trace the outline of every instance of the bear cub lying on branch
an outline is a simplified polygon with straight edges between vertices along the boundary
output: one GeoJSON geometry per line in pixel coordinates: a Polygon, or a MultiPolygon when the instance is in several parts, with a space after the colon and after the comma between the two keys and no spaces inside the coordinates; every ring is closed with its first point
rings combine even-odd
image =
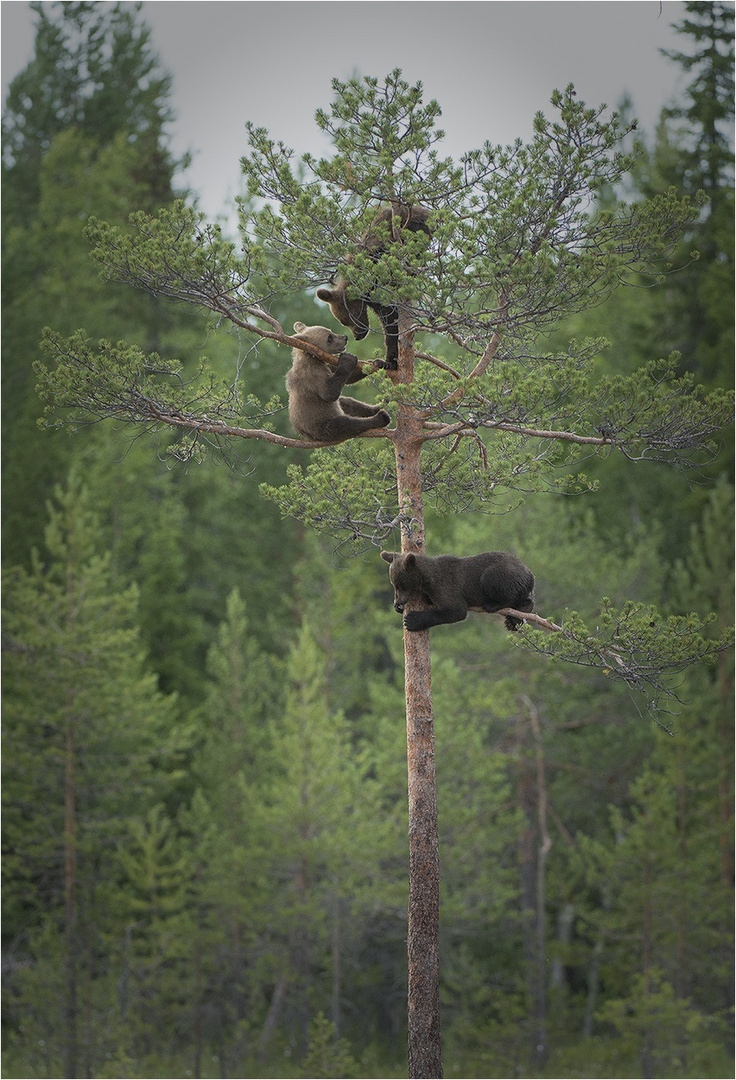
{"type": "MultiPolygon", "coordinates": [[[[404,626],[411,631],[421,631],[437,625],[462,621],[467,617],[468,610],[478,610],[491,613],[507,607],[526,612],[534,611],[534,578],[530,570],[514,554],[496,551],[465,557],[446,555],[431,557],[418,554],[402,554],[382,551],[381,556],[389,565],[389,577],[394,589],[394,606],[396,611],[404,614],[404,626]],[[428,605],[428,609],[404,612],[406,605],[419,600],[428,605]]],[[[523,621],[507,615],[504,622],[508,630],[516,631],[523,621]]]]}
{"type": "Polygon", "coordinates": [[[307,438],[320,442],[340,442],[368,430],[388,426],[390,417],[386,410],[340,394],[343,386],[363,379],[368,373],[360,370],[355,355],[345,352],[347,336],[334,334],[323,326],[309,326],[297,321],[294,325],[295,334],[325,351],[340,357],[335,369],[301,349],[294,348],[292,366],[285,379],[289,397],[289,418],[296,431],[307,438]]]}
{"type": "MultiPolygon", "coordinates": [[[[349,298],[349,267],[354,258],[348,254],[345,260],[346,272],[338,277],[333,288],[319,288],[316,294],[318,298],[328,303],[335,319],[343,325],[351,329],[356,341],[365,338],[369,330],[368,310],[373,310],[379,318],[384,331],[386,351],[385,356],[385,368],[395,370],[398,365],[398,310],[395,305],[378,303],[369,295],[349,298]]],[[[397,242],[402,230],[432,235],[427,223],[431,211],[419,205],[408,206],[400,204],[393,208],[386,208],[377,215],[373,227],[366,232],[358,246],[376,262],[386,249],[387,242],[397,242]],[[383,228],[387,224],[390,234],[387,241],[383,228]]]]}

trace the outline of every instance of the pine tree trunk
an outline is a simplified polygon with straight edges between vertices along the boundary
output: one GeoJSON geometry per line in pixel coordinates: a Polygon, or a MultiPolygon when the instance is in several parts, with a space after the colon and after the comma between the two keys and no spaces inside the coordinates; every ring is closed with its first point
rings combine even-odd
{"type": "Polygon", "coordinates": [[[529,732],[524,713],[520,711],[516,723],[517,785],[517,803],[522,824],[518,839],[518,854],[524,970],[527,998],[528,1018],[525,1028],[533,1060],[536,1055],[536,1034],[534,1020],[536,1014],[538,961],[537,957],[536,912],[536,842],[534,777],[530,757],[529,732]]]}
{"type": "Polygon", "coordinates": [[[547,1029],[547,989],[546,892],[546,865],[551,842],[547,827],[547,799],[543,747],[537,709],[531,700],[524,696],[529,712],[530,723],[534,738],[537,775],[537,811],[539,842],[537,855],[536,892],[536,990],[535,1015],[535,1061],[540,1070],[546,1065],[549,1051],[547,1029]]]}
{"type": "Polygon", "coordinates": [[[271,1038],[279,1020],[289,984],[289,976],[285,971],[279,978],[275,986],[258,1043],[258,1061],[264,1061],[271,1038]]]}
{"type": "Polygon", "coordinates": [[[407,741],[409,830],[408,975],[408,1036],[409,1078],[442,1078],[439,987],[439,856],[433,720],[432,711],[429,631],[405,633],[405,669],[407,741]]]}
{"type": "MultiPolygon", "coordinates": [[[[410,1078],[442,1078],[439,984],[439,857],[433,716],[431,686],[430,631],[410,632],[404,630],[409,832],[408,973],[408,1057],[410,1078]]],[[[424,549],[424,526],[421,467],[421,419],[410,406],[400,406],[394,441],[397,471],[397,492],[402,524],[401,532],[402,552],[422,553],[424,549]]],[[[411,383],[413,374],[413,350],[410,333],[400,319],[398,382],[411,383]]]]}

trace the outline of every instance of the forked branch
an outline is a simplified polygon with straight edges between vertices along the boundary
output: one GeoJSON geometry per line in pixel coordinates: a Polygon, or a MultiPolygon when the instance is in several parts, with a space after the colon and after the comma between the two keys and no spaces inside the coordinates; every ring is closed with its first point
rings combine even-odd
{"type": "MultiPolygon", "coordinates": [[[[469,379],[474,380],[480,378],[487,370],[498,350],[503,338],[503,329],[507,320],[509,303],[508,295],[504,289],[501,295],[498,310],[498,318],[490,339],[484,351],[476,365],[470,373],[469,379]]],[[[461,400],[463,396],[462,389],[458,388],[441,403],[443,407],[450,408],[461,400]]]]}

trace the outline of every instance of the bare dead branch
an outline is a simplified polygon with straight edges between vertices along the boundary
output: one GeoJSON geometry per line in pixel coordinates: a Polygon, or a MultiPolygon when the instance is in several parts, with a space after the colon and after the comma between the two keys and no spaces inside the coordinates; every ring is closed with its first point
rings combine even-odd
{"type": "Polygon", "coordinates": [[[508,315],[508,310],[509,302],[507,293],[503,292],[500,299],[499,307],[500,319],[500,329],[496,327],[486,348],[477,364],[470,374],[470,378],[474,379],[482,376],[495,356],[503,338],[503,328],[508,315]]]}
{"type": "Polygon", "coordinates": [[[512,423],[488,421],[481,421],[479,426],[487,427],[492,429],[505,431],[534,438],[568,441],[578,444],[603,446],[604,445],[614,445],[617,441],[609,436],[583,436],[570,432],[552,430],[538,429],[512,423]]]}
{"type": "Polygon", "coordinates": [[[433,355],[423,352],[416,351],[415,354],[416,358],[425,360],[447,372],[457,379],[461,378],[460,373],[433,355]]]}
{"type": "MultiPolygon", "coordinates": [[[[479,421],[477,426],[541,439],[566,441],[578,444],[601,446],[607,445],[611,446],[616,445],[616,440],[608,436],[581,436],[571,432],[538,429],[508,422],[484,421],[479,421]]],[[[454,435],[477,438],[476,428],[467,426],[467,422],[457,422],[453,424],[441,424],[427,423],[424,441],[439,439],[454,435]]]]}
{"type": "Polygon", "coordinates": [[[535,613],[525,612],[520,612],[511,608],[505,608],[499,610],[498,614],[503,616],[510,615],[515,618],[528,622],[547,630],[554,632],[565,633],[563,627],[535,613]]]}

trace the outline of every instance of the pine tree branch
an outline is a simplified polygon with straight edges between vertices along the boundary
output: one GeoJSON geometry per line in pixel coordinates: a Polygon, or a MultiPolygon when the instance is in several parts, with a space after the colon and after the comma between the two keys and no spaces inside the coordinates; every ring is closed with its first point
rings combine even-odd
{"type": "Polygon", "coordinates": [[[445,438],[452,435],[460,437],[472,437],[477,438],[476,426],[535,438],[573,442],[579,444],[600,446],[617,444],[617,440],[607,436],[583,436],[570,432],[541,429],[507,422],[481,421],[476,425],[468,426],[467,422],[459,422],[452,424],[438,424],[430,422],[426,425],[427,432],[424,437],[425,441],[445,438]]]}
{"type": "MultiPolygon", "coordinates": [[[[286,447],[310,449],[338,444],[283,436],[265,429],[244,427],[228,423],[224,417],[235,412],[237,397],[216,392],[215,378],[203,367],[195,379],[185,384],[180,363],[174,360],[165,360],[156,354],[145,354],[136,347],[102,341],[95,344],[81,331],[65,339],[47,329],[43,337],[43,346],[51,361],[50,365],[34,364],[39,379],[37,389],[42,399],[50,402],[45,411],[56,413],[55,419],[45,424],[83,424],[98,419],[113,418],[126,423],[162,424],[198,435],[266,440],[286,447]],[[58,410],[68,414],[60,418],[58,410]]],[[[274,330],[267,333],[256,327],[261,335],[296,348],[305,348],[335,363],[336,358],[300,338],[274,330]]],[[[364,432],[358,437],[391,436],[385,428],[364,432]]]]}
{"type": "MultiPolygon", "coordinates": [[[[339,361],[339,356],[327,352],[310,342],[297,336],[286,334],[277,320],[257,306],[248,306],[242,309],[247,313],[268,322],[272,326],[272,330],[268,331],[239,317],[235,310],[218,297],[211,297],[206,305],[211,310],[221,315],[240,328],[254,334],[263,339],[272,340],[292,348],[300,349],[336,368],[339,361]]],[[[366,361],[362,362],[372,370],[375,370],[375,363],[366,361]]]]}
{"type": "Polygon", "coordinates": [[[503,608],[496,613],[505,616],[509,615],[511,616],[553,632],[565,633],[563,627],[535,613],[525,612],[520,612],[512,608],[503,608]]]}
{"type": "Polygon", "coordinates": [[[452,375],[455,379],[460,379],[461,377],[460,373],[441,360],[429,353],[419,351],[415,351],[415,357],[429,362],[452,375]]]}
{"type": "Polygon", "coordinates": [[[625,682],[629,689],[649,695],[647,706],[656,719],[661,696],[681,701],[669,680],[693,665],[712,662],[717,656],[733,647],[733,628],[728,628],[719,638],[705,637],[701,632],[712,619],[701,620],[693,615],[664,618],[652,607],[630,603],[620,612],[614,612],[605,599],[595,635],[590,634],[574,612],[569,614],[566,627],[534,613],[522,612],[506,607],[497,613],[503,616],[509,615],[532,626],[559,636],[561,646],[547,648],[537,639],[523,634],[522,640],[536,651],[562,661],[580,666],[596,668],[625,682]],[[615,638],[615,644],[605,638],[615,638]]]}
{"type": "MultiPolygon", "coordinates": [[[[468,376],[468,380],[475,380],[484,375],[497,352],[503,339],[503,328],[508,315],[509,302],[507,294],[504,290],[501,295],[499,306],[499,324],[494,327],[491,337],[479,360],[468,376]]],[[[459,388],[441,402],[442,408],[449,408],[458,403],[463,398],[463,390],[459,388]]]]}
{"type": "MultiPolygon", "coordinates": [[[[258,439],[271,442],[286,447],[298,449],[315,449],[338,445],[338,443],[289,438],[265,429],[251,429],[210,421],[205,418],[189,417],[170,409],[159,406],[143,395],[139,395],[140,415],[129,419],[139,422],[147,420],[161,423],[190,432],[246,439],[258,439]]],[[[384,429],[374,429],[357,434],[354,438],[388,437],[391,433],[384,429]]]]}

